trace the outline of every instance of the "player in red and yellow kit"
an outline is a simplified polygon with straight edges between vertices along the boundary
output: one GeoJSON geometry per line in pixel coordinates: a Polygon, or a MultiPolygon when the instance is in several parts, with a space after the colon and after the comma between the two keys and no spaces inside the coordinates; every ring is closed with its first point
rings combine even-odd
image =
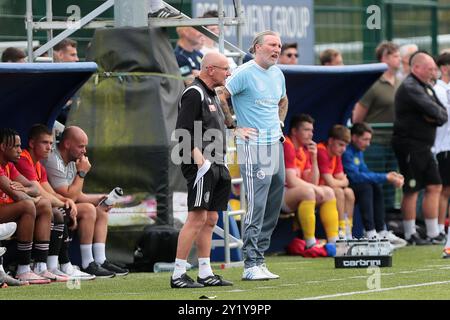
{"type": "Polygon", "coordinates": [[[317,160],[317,145],[312,141],[313,133],[313,126],[314,120],[309,115],[301,114],[295,116],[291,119],[289,135],[284,144],[286,176],[286,187],[283,206],[283,211],[292,211],[297,210],[297,218],[300,223],[306,243],[307,248],[311,248],[316,244],[315,231],[315,210],[316,204],[320,205],[319,214],[327,236],[328,242],[334,243],[338,236],[338,214],[336,206],[336,199],[333,191],[329,186],[319,185],[319,172],[317,160]]]}
{"type": "Polygon", "coordinates": [[[318,143],[318,150],[317,157],[320,174],[319,185],[326,185],[332,188],[335,194],[337,204],[337,208],[339,216],[339,237],[351,239],[352,235],[353,213],[354,209],[355,197],[353,190],[349,186],[349,181],[343,170],[342,160],[342,156],[351,140],[350,130],[342,125],[334,125],[329,132],[327,142],[318,143]]]}

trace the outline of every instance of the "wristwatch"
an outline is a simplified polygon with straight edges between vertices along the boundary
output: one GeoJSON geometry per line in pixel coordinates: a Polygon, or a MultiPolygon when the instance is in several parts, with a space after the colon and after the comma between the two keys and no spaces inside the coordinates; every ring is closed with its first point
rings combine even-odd
{"type": "Polygon", "coordinates": [[[85,178],[86,174],[86,172],[84,171],[77,171],[77,175],[81,178],[85,178]]]}

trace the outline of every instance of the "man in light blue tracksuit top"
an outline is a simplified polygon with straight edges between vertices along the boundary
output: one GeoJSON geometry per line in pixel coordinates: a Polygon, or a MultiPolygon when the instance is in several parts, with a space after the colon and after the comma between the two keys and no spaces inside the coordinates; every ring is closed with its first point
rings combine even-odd
{"type": "Polygon", "coordinates": [[[279,35],[272,31],[265,31],[255,36],[251,49],[255,55],[254,59],[238,67],[228,79],[224,92],[226,98],[231,97],[237,120],[238,129],[237,138],[238,159],[248,202],[243,239],[244,243],[243,249],[245,266],[242,280],[261,280],[276,279],[280,277],[269,271],[265,264],[264,253],[269,247],[272,233],[277,223],[283,198],[285,174],[282,142],[283,138],[280,123],[286,116],[288,102],[286,94],[285,81],[282,71],[276,66],[281,50],[281,41],[279,35]]]}

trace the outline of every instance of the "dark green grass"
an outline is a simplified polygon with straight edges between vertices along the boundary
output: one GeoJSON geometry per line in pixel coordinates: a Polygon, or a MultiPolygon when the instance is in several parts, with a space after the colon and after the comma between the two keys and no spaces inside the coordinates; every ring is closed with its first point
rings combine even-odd
{"type": "MultiPolygon", "coordinates": [[[[78,290],[73,284],[55,283],[47,285],[38,285],[23,287],[12,287],[0,290],[0,300],[15,299],[66,299],[73,300],[82,299],[95,300],[108,299],[133,300],[150,299],[173,300],[197,300],[201,295],[214,296],[218,299],[241,300],[269,300],[315,298],[331,295],[328,299],[450,299],[450,283],[435,283],[450,281],[450,260],[441,259],[442,246],[428,246],[426,247],[408,247],[395,251],[393,258],[393,268],[380,268],[380,289],[390,289],[386,291],[370,291],[367,284],[370,275],[366,269],[335,269],[333,258],[308,259],[300,257],[286,256],[272,256],[267,258],[267,263],[271,271],[282,276],[277,280],[251,282],[240,280],[243,268],[231,268],[220,270],[218,264],[213,265],[217,273],[234,282],[234,286],[196,289],[171,289],[169,285],[170,273],[134,273],[125,277],[81,282],[78,290]],[[417,287],[412,285],[422,285],[417,287]]],[[[194,278],[197,276],[197,270],[187,272],[194,278]]]]}

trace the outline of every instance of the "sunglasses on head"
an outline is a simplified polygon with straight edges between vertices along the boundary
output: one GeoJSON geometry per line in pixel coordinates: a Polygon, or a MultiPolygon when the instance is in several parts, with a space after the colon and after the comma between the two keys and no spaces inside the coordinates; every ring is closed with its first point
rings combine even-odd
{"type": "Polygon", "coordinates": [[[288,53],[285,55],[289,58],[292,58],[290,57],[295,56],[297,59],[299,55],[296,53],[288,53]]]}

